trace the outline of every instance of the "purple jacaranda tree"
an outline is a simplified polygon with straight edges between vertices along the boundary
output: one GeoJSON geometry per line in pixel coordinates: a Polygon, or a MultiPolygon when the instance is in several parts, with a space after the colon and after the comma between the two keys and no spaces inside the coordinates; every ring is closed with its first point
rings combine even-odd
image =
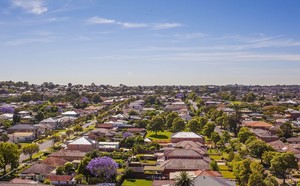
{"type": "Polygon", "coordinates": [[[43,104],[43,101],[38,100],[37,102],[36,100],[36,104],[43,104]]]}
{"type": "Polygon", "coordinates": [[[3,106],[0,110],[2,113],[14,113],[14,108],[13,107],[5,106],[4,108],[3,106]]]}
{"type": "Polygon", "coordinates": [[[106,156],[104,156],[104,157],[92,159],[89,163],[86,168],[91,172],[91,174],[97,177],[103,178],[106,181],[112,181],[112,179],[117,173],[118,164],[111,158],[106,156]]]}
{"type": "Polygon", "coordinates": [[[123,139],[125,139],[129,137],[132,137],[134,135],[132,133],[128,132],[124,132],[123,135],[123,139]]]}
{"type": "Polygon", "coordinates": [[[80,103],[89,104],[89,102],[88,98],[84,97],[80,99],[80,103]]]}

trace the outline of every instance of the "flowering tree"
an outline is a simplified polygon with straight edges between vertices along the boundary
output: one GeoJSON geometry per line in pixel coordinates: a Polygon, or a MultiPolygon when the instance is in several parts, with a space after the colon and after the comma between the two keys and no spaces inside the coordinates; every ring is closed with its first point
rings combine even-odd
{"type": "Polygon", "coordinates": [[[89,104],[89,102],[88,98],[84,97],[80,99],[80,103],[87,104],[89,104]]]}
{"type": "Polygon", "coordinates": [[[123,139],[125,139],[129,137],[132,137],[134,135],[132,133],[128,132],[124,132],[123,135],[123,139]]]}
{"type": "Polygon", "coordinates": [[[14,108],[12,107],[2,107],[0,110],[2,113],[14,113],[14,108]]]}
{"type": "Polygon", "coordinates": [[[115,176],[117,173],[118,164],[111,158],[109,157],[103,156],[105,157],[92,159],[89,163],[86,168],[91,172],[91,174],[97,177],[103,178],[106,181],[112,180],[113,176],[115,176]]]}

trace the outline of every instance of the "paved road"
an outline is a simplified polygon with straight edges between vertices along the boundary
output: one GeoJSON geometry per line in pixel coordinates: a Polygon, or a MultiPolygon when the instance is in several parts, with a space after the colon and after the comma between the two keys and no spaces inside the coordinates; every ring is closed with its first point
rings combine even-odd
{"type": "MultiPolygon", "coordinates": [[[[39,147],[40,151],[41,151],[45,150],[53,145],[53,140],[48,140],[44,142],[40,144],[39,143],[39,147]]],[[[30,157],[28,155],[24,155],[23,152],[20,156],[19,162],[21,162],[30,157]]]]}
{"type": "Polygon", "coordinates": [[[87,128],[91,125],[95,124],[97,121],[95,120],[90,121],[92,122],[87,123],[82,126],[83,128],[87,128]]]}

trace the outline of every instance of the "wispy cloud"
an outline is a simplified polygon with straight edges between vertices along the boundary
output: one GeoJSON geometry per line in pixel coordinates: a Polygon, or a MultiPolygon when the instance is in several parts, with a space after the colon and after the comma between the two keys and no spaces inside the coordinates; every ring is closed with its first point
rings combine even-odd
{"type": "Polygon", "coordinates": [[[41,0],[13,0],[13,4],[16,6],[21,8],[28,12],[38,15],[46,12],[48,9],[45,5],[43,1],[41,0]]]}
{"type": "Polygon", "coordinates": [[[87,19],[87,22],[91,24],[116,24],[116,21],[112,19],[108,19],[95,16],[96,17],[94,17],[87,19]]]}
{"type": "Polygon", "coordinates": [[[121,22],[117,23],[123,26],[121,27],[128,28],[138,28],[147,27],[150,26],[144,23],[128,23],[124,22],[124,23],[121,22]]]}
{"type": "Polygon", "coordinates": [[[153,25],[153,29],[158,30],[167,29],[171,28],[182,27],[183,25],[179,23],[158,23],[153,25]]]}
{"type": "Polygon", "coordinates": [[[96,16],[89,18],[86,21],[87,23],[92,24],[110,24],[119,25],[123,27],[124,28],[142,28],[149,27],[155,30],[159,30],[172,28],[184,26],[182,24],[178,23],[142,23],[126,22],[118,21],[113,19],[109,19],[96,16]]]}

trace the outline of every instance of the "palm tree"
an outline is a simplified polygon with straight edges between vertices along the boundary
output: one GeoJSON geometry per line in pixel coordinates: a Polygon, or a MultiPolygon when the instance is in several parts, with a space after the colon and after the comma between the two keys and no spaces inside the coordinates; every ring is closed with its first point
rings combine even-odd
{"type": "Polygon", "coordinates": [[[191,179],[191,177],[186,171],[182,171],[177,177],[176,175],[175,182],[175,186],[194,186],[194,181],[192,177],[191,179]]]}

